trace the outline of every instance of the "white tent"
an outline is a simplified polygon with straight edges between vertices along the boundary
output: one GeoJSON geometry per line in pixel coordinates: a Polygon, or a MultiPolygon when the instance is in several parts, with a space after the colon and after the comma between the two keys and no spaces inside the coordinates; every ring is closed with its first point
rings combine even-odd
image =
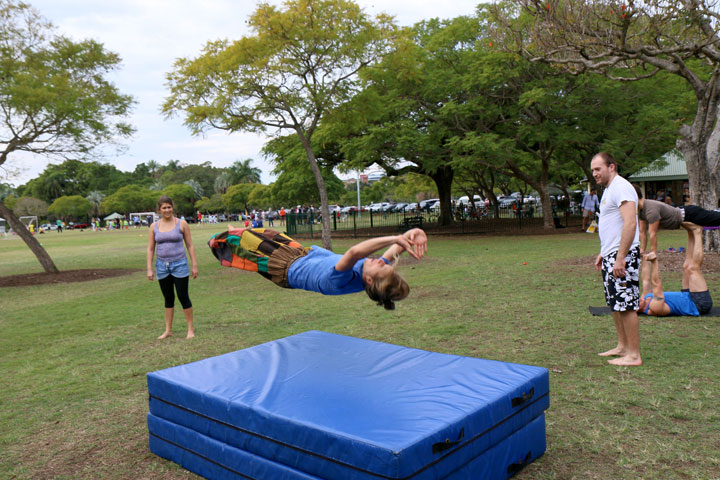
{"type": "Polygon", "coordinates": [[[105,221],[119,219],[123,218],[123,215],[122,215],[118,213],[114,213],[104,218],[105,221]]]}

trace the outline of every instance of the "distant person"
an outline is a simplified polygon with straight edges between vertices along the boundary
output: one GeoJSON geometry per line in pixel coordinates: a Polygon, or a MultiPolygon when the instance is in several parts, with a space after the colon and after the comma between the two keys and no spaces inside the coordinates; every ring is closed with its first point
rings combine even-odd
{"type": "Polygon", "coordinates": [[[63,227],[63,223],[61,219],[57,219],[56,222],[57,227],[57,231],[58,233],[62,233],[63,227]]]}
{"type": "Polygon", "coordinates": [[[637,313],[640,298],[639,281],[640,246],[636,212],[638,198],[634,188],[629,182],[618,174],[616,161],[609,153],[601,152],[594,156],[591,162],[591,170],[594,178],[598,184],[605,187],[600,204],[599,231],[601,250],[595,261],[595,268],[602,271],[606,303],[611,309],[617,333],[618,342],[616,347],[598,355],[620,357],[609,361],[612,365],[631,366],[642,365],[639,341],[639,322],[637,313]]]}
{"type": "Polygon", "coordinates": [[[171,198],[167,196],[161,196],[157,203],[157,209],[160,214],[160,219],[152,224],[149,231],[147,254],[147,277],[151,282],[154,277],[152,260],[157,246],[157,258],[155,262],[155,269],[157,277],[165,302],[165,331],[157,339],[164,339],[172,335],[172,327],[174,312],[175,291],[180,302],[188,325],[187,338],[193,338],[195,334],[193,320],[193,308],[188,293],[189,276],[196,278],[199,273],[189,226],[186,222],[175,217],[174,212],[174,205],[171,198]],[[192,264],[189,269],[185,248],[189,254],[192,264]]]}
{"type": "Polygon", "coordinates": [[[599,205],[599,200],[597,196],[595,188],[592,188],[590,191],[585,193],[582,201],[582,230],[585,231],[587,227],[594,219],[596,211],[599,205]]]}
{"type": "Polygon", "coordinates": [[[284,208],[285,207],[282,207],[279,212],[280,219],[281,225],[285,225],[286,216],[286,212],[284,208]]]}

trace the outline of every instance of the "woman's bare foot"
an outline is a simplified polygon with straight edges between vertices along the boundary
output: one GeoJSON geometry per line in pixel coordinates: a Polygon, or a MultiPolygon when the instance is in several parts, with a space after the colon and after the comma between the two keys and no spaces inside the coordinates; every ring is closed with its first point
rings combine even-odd
{"type": "Polygon", "coordinates": [[[187,339],[189,339],[194,338],[195,334],[194,330],[192,331],[188,331],[186,338],[187,339]]]}
{"type": "Polygon", "coordinates": [[[625,349],[619,346],[605,352],[599,353],[597,354],[600,356],[624,356],[625,354],[625,349]]]}
{"type": "Polygon", "coordinates": [[[628,356],[624,356],[614,359],[608,361],[609,364],[620,366],[642,366],[642,359],[638,356],[632,356],[626,355],[628,356]]]}
{"type": "Polygon", "coordinates": [[[168,338],[166,337],[172,336],[172,332],[166,331],[163,334],[158,337],[158,339],[162,340],[163,339],[168,338]]]}

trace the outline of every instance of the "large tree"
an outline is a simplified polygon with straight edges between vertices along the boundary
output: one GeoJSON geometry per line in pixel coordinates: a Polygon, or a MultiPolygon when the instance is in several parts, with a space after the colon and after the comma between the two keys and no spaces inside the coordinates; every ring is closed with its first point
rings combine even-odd
{"type": "MultiPolygon", "coordinates": [[[[719,11],[715,2],[692,0],[665,2],[651,0],[622,3],[593,0],[514,0],[507,4],[499,4],[496,9],[498,21],[520,16],[521,22],[506,22],[507,30],[498,33],[506,47],[523,52],[531,59],[546,61],[565,66],[574,73],[589,71],[600,72],[616,80],[629,81],[650,77],[663,70],[684,79],[698,101],[693,121],[680,126],[677,146],[686,159],[692,202],[710,209],[717,209],[720,192],[720,40],[718,34],[719,11]],[[529,16],[532,21],[521,21],[524,15],[529,16]]],[[[720,247],[719,237],[716,233],[706,238],[706,247],[713,249],[720,247]]]]}
{"type": "MultiPolygon", "coordinates": [[[[92,40],[76,42],[55,33],[53,27],[28,5],[14,0],[0,0],[0,167],[16,154],[24,152],[51,157],[87,156],[93,154],[98,146],[115,141],[132,133],[132,128],[122,120],[132,106],[132,98],[122,94],[104,77],[119,66],[120,59],[117,55],[104,49],[103,45],[92,40]]],[[[0,201],[0,213],[34,253],[47,273],[58,273],[57,268],[45,250],[8,208],[0,201]]]]}
{"type": "Polygon", "coordinates": [[[212,127],[226,130],[258,132],[289,130],[297,135],[303,146],[320,194],[323,221],[322,230],[323,247],[331,249],[328,201],[324,179],[312,147],[312,138],[323,116],[329,109],[342,103],[352,96],[356,88],[357,73],[377,59],[384,49],[384,33],[390,29],[389,18],[381,16],[374,22],[351,0],[288,0],[281,8],[262,2],[247,23],[255,34],[233,42],[219,41],[207,43],[203,55],[193,60],[179,59],[168,78],[171,93],[162,108],[168,115],[184,111],[186,123],[196,135],[212,127]]]}

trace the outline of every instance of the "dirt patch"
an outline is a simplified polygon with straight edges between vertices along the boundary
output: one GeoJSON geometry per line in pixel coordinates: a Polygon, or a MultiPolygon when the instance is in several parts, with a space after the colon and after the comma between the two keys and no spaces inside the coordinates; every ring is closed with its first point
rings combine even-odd
{"type": "MultiPolygon", "coordinates": [[[[662,272],[682,272],[685,256],[685,252],[678,252],[658,251],[658,258],[662,272]]],[[[720,254],[716,253],[710,253],[706,252],[704,256],[702,267],[703,273],[710,272],[716,272],[720,270],[720,254]]],[[[594,262],[597,256],[589,256],[556,261],[554,265],[581,266],[585,266],[590,269],[594,269],[594,262]]]]}
{"type": "Polygon", "coordinates": [[[80,270],[72,270],[62,271],[57,274],[37,273],[25,274],[0,277],[0,288],[7,287],[17,287],[67,283],[84,282],[127,275],[140,271],[136,269],[82,269],[80,270]]]}

